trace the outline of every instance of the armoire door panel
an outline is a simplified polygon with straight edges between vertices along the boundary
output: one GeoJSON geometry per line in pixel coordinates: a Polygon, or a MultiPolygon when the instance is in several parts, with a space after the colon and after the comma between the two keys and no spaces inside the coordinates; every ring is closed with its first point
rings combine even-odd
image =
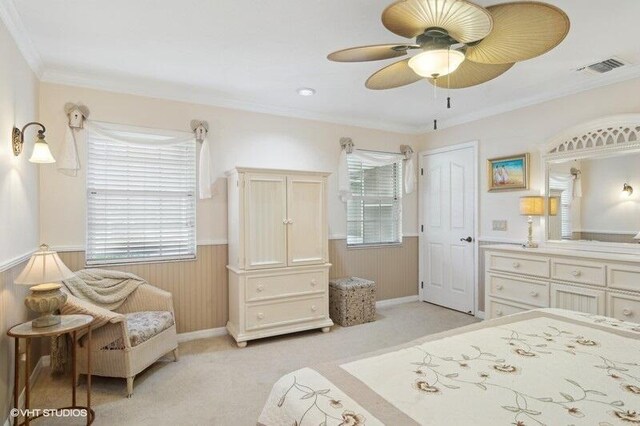
{"type": "Polygon", "coordinates": [[[288,252],[288,265],[293,266],[325,263],[327,259],[327,239],[325,209],[325,180],[321,177],[311,177],[289,176],[287,180],[287,211],[288,223],[287,230],[288,252]]]}
{"type": "Polygon", "coordinates": [[[272,175],[247,174],[245,181],[245,215],[246,227],[245,237],[246,269],[252,269],[282,267],[287,265],[287,195],[286,176],[272,175]]]}

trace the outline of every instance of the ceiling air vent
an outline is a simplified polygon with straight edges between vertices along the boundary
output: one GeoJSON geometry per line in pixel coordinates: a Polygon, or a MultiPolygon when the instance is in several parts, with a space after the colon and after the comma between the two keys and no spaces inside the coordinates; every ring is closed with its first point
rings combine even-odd
{"type": "Polygon", "coordinates": [[[613,57],[600,62],[585,66],[578,69],[578,71],[585,71],[594,74],[603,74],[624,66],[628,64],[619,58],[613,57]]]}

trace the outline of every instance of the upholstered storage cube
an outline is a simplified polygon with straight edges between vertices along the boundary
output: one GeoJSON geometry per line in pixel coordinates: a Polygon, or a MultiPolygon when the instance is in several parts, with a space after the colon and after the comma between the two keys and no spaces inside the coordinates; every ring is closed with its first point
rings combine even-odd
{"type": "Polygon", "coordinates": [[[330,317],[334,322],[344,326],[351,326],[374,321],[376,313],[376,284],[372,281],[360,278],[350,277],[330,280],[329,287],[330,311],[330,317]]]}

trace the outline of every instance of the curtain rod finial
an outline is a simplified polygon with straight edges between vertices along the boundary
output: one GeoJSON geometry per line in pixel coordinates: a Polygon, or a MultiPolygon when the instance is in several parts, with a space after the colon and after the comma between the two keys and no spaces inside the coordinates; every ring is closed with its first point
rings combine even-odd
{"type": "Polygon", "coordinates": [[[209,125],[207,121],[201,120],[194,120],[196,119],[190,121],[190,126],[195,135],[196,141],[199,142],[203,142],[207,135],[209,130],[209,125]]]}
{"type": "Polygon", "coordinates": [[[342,137],[341,139],[340,137],[340,142],[341,148],[347,152],[347,154],[351,154],[352,153],[354,148],[354,144],[351,138],[347,137],[342,137]]]}

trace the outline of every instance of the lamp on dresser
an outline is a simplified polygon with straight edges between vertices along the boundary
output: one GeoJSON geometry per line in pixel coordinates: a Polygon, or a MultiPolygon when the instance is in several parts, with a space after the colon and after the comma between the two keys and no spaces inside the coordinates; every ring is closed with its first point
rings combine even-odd
{"type": "Polygon", "coordinates": [[[541,196],[525,196],[520,198],[520,214],[528,217],[527,224],[528,222],[528,241],[522,246],[526,248],[537,248],[538,244],[533,241],[533,216],[543,216],[545,212],[545,197],[541,196]]]}
{"type": "Polygon", "coordinates": [[[52,314],[64,305],[67,298],[66,294],[61,291],[61,281],[73,277],[74,273],[67,268],[55,251],[50,250],[46,244],[42,244],[39,249],[32,256],[23,270],[13,282],[18,285],[31,286],[31,294],[25,298],[25,305],[31,310],[41,315],[31,322],[32,328],[39,328],[53,326],[61,323],[61,316],[52,314]]]}

